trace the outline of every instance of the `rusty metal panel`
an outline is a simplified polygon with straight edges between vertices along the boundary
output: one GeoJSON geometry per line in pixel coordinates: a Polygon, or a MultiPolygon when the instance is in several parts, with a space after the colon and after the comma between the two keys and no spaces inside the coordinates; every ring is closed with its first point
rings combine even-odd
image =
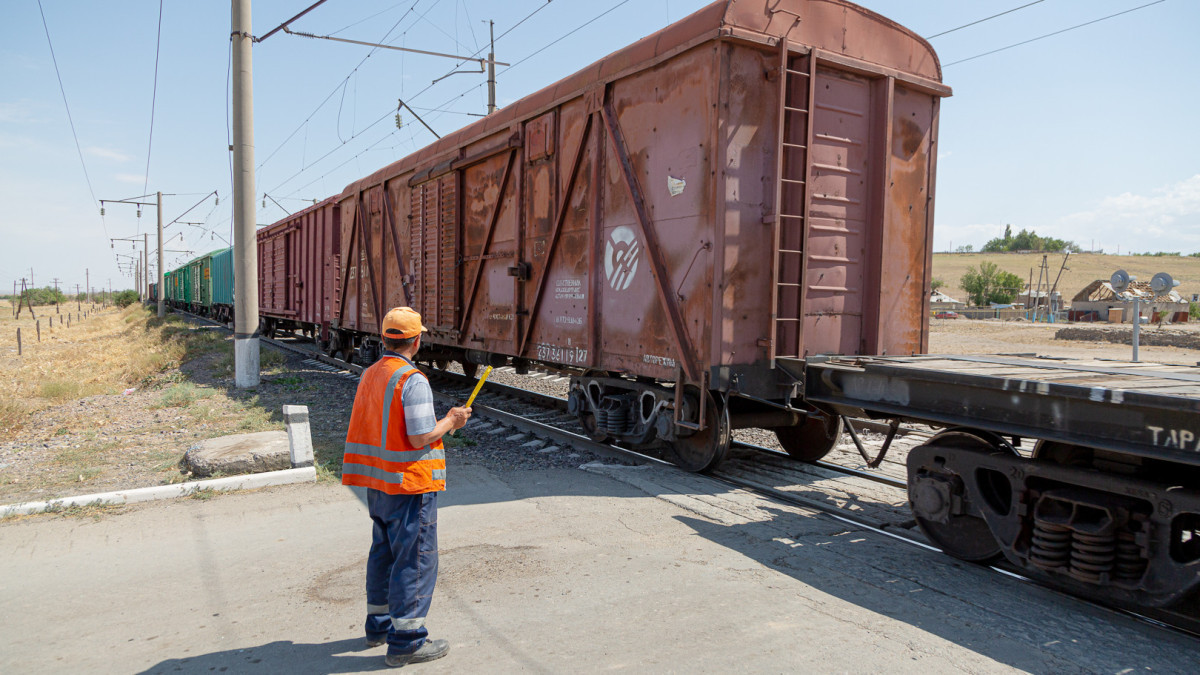
{"type": "Polygon", "coordinates": [[[548,157],[554,153],[555,143],[555,119],[554,112],[552,111],[531,120],[526,127],[526,139],[525,143],[526,161],[533,162],[548,157]]]}
{"type": "MultiPolygon", "coordinates": [[[[790,215],[803,215],[803,203],[777,207],[775,193],[779,143],[781,79],[779,51],[729,43],[723,47],[720,114],[717,131],[719,179],[713,211],[718,223],[716,257],[720,274],[713,299],[714,329],[710,341],[714,367],[767,362],[772,330],[770,325],[772,240],[779,210],[790,215]]],[[[793,305],[785,313],[791,319],[785,340],[790,345],[798,344],[799,305],[793,305]]],[[[785,242],[787,250],[799,250],[802,221],[777,226],[793,237],[785,242]]],[[[787,174],[803,178],[805,168],[803,152],[797,152],[795,166],[786,165],[787,174]]],[[[793,268],[790,282],[799,284],[799,269],[793,268]]],[[[801,98],[789,101],[799,106],[801,98]]]]}
{"type": "MultiPolygon", "coordinates": [[[[518,258],[516,235],[518,225],[517,194],[519,187],[516,175],[521,152],[519,148],[489,156],[461,170],[462,220],[461,224],[463,263],[460,269],[464,304],[461,322],[464,347],[510,354],[515,349],[513,329],[516,309],[515,285],[507,270],[518,258]]],[[[483,145],[490,147],[496,145],[496,139],[490,139],[483,145]]]]}
{"type": "Polygon", "coordinates": [[[459,235],[457,171],[427,181],[412,188],[410,214],[413,223],[410,234],[414,278],[417,290],[415,296],[418,310],[429,328],[444,331],[457,331],[458,301],[458,273],[457,264],[459,235]]]}
{"type": "Polygon", "coordinates": [[[804,354],[858,353],[862,346],[864,299],[869,279],[865,266],[872,233],[868,214],[873,151],[870,132],[871,89],[866,78],[837,70],[818,68],[816,83],[816,97],[813,103],[813,141],[809,178],[811,184],[804,295],[804,354]]]}
{"type": "Polygon", "coordinates": [[[623,135],[630,165],[627,173],[610,131],[604,163],[600,266],[593,274],[604,275],[601,285],[599,367],[675,380],[686,358],[698,364],[710,364],[709,335],[713,313],[713,249],[715,238],[711,130],[716,122],[714,82],[719,62],[716,45],[692,49],[655,67],[611,84],[609,96],[616,130],[623,135]],[[630,192],[639,189],[645,213],[639,213],[639,202],[630,192]],[[678,316],[672,316],[671,304],[677,306],[678,316]],[[660,260],[664,275],[657,270],[660,260]]]}
{"type": "Polygon", "coordinates": [[[934,118],[937,102],[935,97],[898,85],[893,90],[890,140],[887,159],[889,189],[883,203],[886,213],[881,249],[887,253],[880,280],[879,342],[874,351],[879,354],[909,354],[923,352],[922,330],[925,323],[914,316],[928,317],[929,313],[923,310],[928,298],[932,241],[927,235],[927,223],[931,218],[930,198],[934,129],[934,118]]]}

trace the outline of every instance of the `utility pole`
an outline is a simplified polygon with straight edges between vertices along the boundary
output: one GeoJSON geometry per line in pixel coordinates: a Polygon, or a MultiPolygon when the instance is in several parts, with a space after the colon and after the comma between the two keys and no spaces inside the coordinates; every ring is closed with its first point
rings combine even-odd
{"type": "Polygon", "coordinates": [[[54,278],[52,282],[54,286],[55,290],[55,296],[56,314],[62,313],[60,311],[58,298],[59,296],[59,285],[60,281],[58,278],[54,278]]]}
{"type": "Polygon", "coordinates": [[[165,307],[163,295],[164,281],[163,221],[162,198],[162,194],[160,190],[157,194],[157,230],[158,240],[157,263],[157,316],[160,318],[165,315],[165,307]]]}
{"type": "Polygon", "coordinates": [[[255,388],[260,382],[260,366],[258,332],[258,278],[257,269],[254,159],[252,50],[251,0],[232,0],[231,32],[232,46],[232,78],[234,193],[234,271],[236,282],[234,341],[235,383],[238,388],[255,388]]]}
{"type": "Polygon", "coordinates": [[[490,45],[490,49],[488,57],[488,107],[487,114],[491,114],[495,112],[496,108],[495,75],[494,32],[494,21],[489,20],[490,45]]]}
{"type": "Polygon", "coordinates": [[[92,293],[90,285],[90,269],[85,267],[85,288],[87,291],[88,295],[87,299],[90,306],[92,303],[92,293]]]}
{"type": "Polygon", "coordinates": [[[143,301],[149,300],[149,282],[148,265],[149,261],[148,248],[148,233],[143,233],[143,254],[142,275],[143,301]]]}

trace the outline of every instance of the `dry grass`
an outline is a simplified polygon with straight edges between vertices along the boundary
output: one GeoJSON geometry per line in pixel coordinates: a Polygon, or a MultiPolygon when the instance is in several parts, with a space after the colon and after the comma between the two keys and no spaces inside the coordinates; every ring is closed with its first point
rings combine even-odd
{"type": "Polygon", "coordinates": [[[26,311],[19,320],[7,314],[0,318],[0,369],[8,385],[0,393],[0,437],[9,437],[21,426],[27,415],[57,404],[96,394],[113,393],[144,384],[151,378],[179,364],[187,355],[221,347],[221,335],[213,331],[194,330],[181,318],[171,315],[160,320],[138,304],[122,309],[88,309],[88,318],[73,318],[70,329],[61,321],[65,314],[54,314],[54,306],[37,308],[42,338],[37,338],[38,324],[26,311]],[[22,334],[22,354],[18,357],[16,332],[19,326],[22,334]]]}
{"type": "MultiPolygon", "coordinates": [[[[1143,281],[1149,281],[1155,273],[1166,272],[1182,283],[1177,290],[1188,299],[1192,293],[1200,292],[1200,258],[1167,256],[1160,257],[1107,255],[1083,253],[1071,255],[1058,283],[1058,290],[1068,302],[1081,290],[1096,279],[1108,279],[1117,269],[1123,269],[1143,281]]],[[[944,293],[960,300],[965,300],[966,294],[959,286],[962,275],[972,266],[978,269],[981,262],[992,262],[1001,269],[1017,275],[1025,284],[1029,282],[1031,268],[1033,284],[1037,285],[1043,253],[1015,254],[959,254],[941,253],[933,255],[933,277],[945,282],[944,293]]],[[[1048,254],[1049,284],[1053,285],[1063,261],[1062,254],[1048,254]]]]}

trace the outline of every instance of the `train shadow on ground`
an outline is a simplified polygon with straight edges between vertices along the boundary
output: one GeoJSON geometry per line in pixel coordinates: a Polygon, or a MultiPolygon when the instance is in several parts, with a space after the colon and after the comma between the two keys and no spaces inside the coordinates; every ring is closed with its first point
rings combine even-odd
{"type": "Polygon", "coordinates": [[[1129,672],[1146,669],[1186,672],[1192,668],[1195,641],[1069,597],[998,574],[987,568],[959,561],[940,553],[904,545],[877,534],[822,515],[769,508],[760,509],[764,519],[743,523],[725,523],[689,516],[676,516],[676,520],[708,540],[735,551],[803,584],[794,591],[802,603],[826,614],[830,595],[865,611],[852,610],[835,618],[852,630],[889,625],[879,620],[879,615],[908,626],[892,637],[898,657],[923,640],[912,639],[919,633],[929,633],[995,662],[1028,672],[1129,672]]]}

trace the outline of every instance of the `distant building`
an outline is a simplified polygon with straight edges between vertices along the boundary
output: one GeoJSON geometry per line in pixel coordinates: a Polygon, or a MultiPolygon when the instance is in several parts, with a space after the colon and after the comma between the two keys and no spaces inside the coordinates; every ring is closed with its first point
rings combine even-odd
{"type": "Polygon", "coordinates": [[[1135,296],[1139,299],[1139,313],[1151,323],[1183,323],[1189,320],[1189,302],[1174,290],[1155,297],[1148,282],[1132,281],[1124,293],[1116,294],[1108,280],[1095,280],[1073,297],[1068,316],[1071,321],[1092,321],[1105,322],[1110,321],[1133,322],[1133,300],[1135,296]]]}
{"type": "Polygon", "coordinates": [[[1027,288],[1026,290],[1016,296],[1015,303],[1029,309],[1038,308],[1044,313],[1048,311],[1054,313],[1062,309],[1063,305],[1062,293],[1055,291],[1051,293],[1045,290],[1031,290],[1027,288]]]}
{"type": "Polygon", "coordinates": [[[930,296],[930,307],[932,311],[957,310],[962,309],[966,307],[966,303],[955,299],[938,290],[933,290],[930,296]]]}

